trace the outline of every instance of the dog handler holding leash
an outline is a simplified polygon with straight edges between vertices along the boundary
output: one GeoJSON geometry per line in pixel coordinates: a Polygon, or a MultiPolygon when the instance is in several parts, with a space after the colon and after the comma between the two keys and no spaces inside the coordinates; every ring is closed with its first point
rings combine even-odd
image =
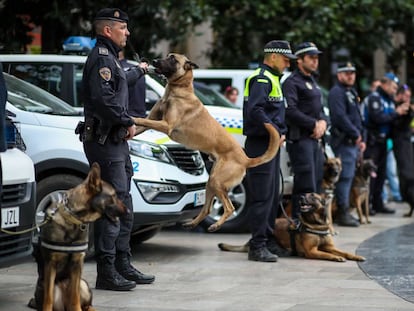
{"type": "MultiPolygon", "coordinates": [[[[264,61],[247,80],[244,94],[243,117],[243,131],[246,136],[245,149],[248,157],[256,157],[264,153],[268,147],[269,141],[269,135],[263,125],[265,123],[272,123],[278,131],[281,137],[281,144],[284,140],[284,135],[286,131],[284,116],[285,112],[285,104],[279,80],[284,70],[290,66],[290,60],[295,58],[287,41],[274,40],[267,43],[264,48],[264,61]]],[[[280,150],[274,159],[269,162],[254,168],[247,169],[247,179],[250,191],[250,227],[252,234],[249,244],[248,259],[253,261],[268,262],[276,262],[279,255],[287,255],[286,251],[278,246],[273,236],[273,231],[279,203],[279,184],[280,150]]]]}
{"type": "Polygon", "coordinates": [[[128,18],[127,14],[119,9],[113,8],[108,8],[98,11],[94,21],[94,27],[97,37],[97,43],[89,55],[84,68],[82,85],[84,98],[85,127],[81,134],[85,153],[90,164],[97,162],[101,168],[102,179],[110,183],[115,189],[120,200],[127,206],[129,213],[120,217],[120,221],[115,224],[103,217],[95,223],[95,245],[97,265],[96,289],[123,291],[130,290],[138,284],[148,284],[153,282],[156,277],[141,273],[130,264],[130,235],[133,223],[133,213],[132,200],[130,194],[130,185],[133,172],[127,140],[132,138],[135,134],[135,125],[128,112],[128,85],[131,85],[147,71],[148,64],[143,64],[138,67],[134,67],[125,72],[119,62],[118,53],[126,44],[129,33],[127,26],[128,18]]]}

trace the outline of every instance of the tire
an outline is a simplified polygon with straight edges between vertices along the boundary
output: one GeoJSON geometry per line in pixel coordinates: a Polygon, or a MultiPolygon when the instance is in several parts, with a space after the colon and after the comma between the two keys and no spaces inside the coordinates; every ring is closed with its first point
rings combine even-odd
{"type": "MultiPolygon", "coordinates": [[[[35,218],[35,223],[39,224],[44,221],[45,213],[44,214],[45,209],[49,206],[52,200],[58,200],[63,192],[78,185],[83,182],[83,179],[77,176],[65,174],[60,174],[47,177],[41,180],[37,184],[37,194],[35,218]]],[[[94,250],[93,225],[89,225],[89,242],[88,249],[86,253],[86,258],[91,258],[94,254],[94,250]]],[[[38,233],[36,231],[32,237],[33,242],[37,242],[38,237],[38,233]]]]}
{"type": "MultiPolygon", "coordinates": [[[[248,231],[248,216],[247,193],[247,184],[244,179],[241,184],[237,185],[230,190],[228,194],[230,199],[232,202],[235,209],[234,213],[229,217],[219,230],[215,231],[221,233],[240,233],[248,231]]],[[[216,197],[213,204],[211,213],[207,217],[201,224],[202,228],[206,229],[211,225],[217,221],[223,214],[223,206],[221,202],[216,197]]]]}
{"type": "Polygon", "coordinates": [[[155,228],[138,233],[131,236],[131,242],[135,244],[139,244],[144,242],[155,236],[155,235],[161,231],[162,227],[160,227],[162,226],[155,228]]]}

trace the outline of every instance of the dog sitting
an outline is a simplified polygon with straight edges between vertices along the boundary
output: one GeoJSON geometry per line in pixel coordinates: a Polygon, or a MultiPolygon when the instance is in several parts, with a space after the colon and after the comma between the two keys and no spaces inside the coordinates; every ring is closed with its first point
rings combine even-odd
{"type": "Polygon", "coordinates": [[[330,234],[337,234],[333,226],[333,213],[334,195],[335,185],[338,181],[342,170],[342,162],[340,158],[336,157],[332,157],[326,159],[324,163],[323,170],[323,176],[322,185],[323,197],[327,205],[327,215],[329,227],[330,234]]]}
{"type": "Polygon", "coordinates": [[[171,53],[164,59],[154,60],[155,72],[166,76],[167,83],[164,95],[152,108],[147,118],[133,118],[137,128],[136,135],[150,128],[165,133],[173,140],[191,149],[198,150],[210,155],[214,162],[206,188],[206,201],[198,216],[191,221],[184,224],[185,228],[193,228],[209,215],[215,195],[222,202],[224,211],[222,217],[208,228],[210,232],[218,230],[225,221],[235,210],[228,196],[229,189],[236,185],[241,183],[246,173],[246,169],[258,166],[271,160],[276,154],[279,148],[280,142],[280,135],[271,123],[263,124],[269,133],[269,147],[264,154],[256,158],[249,158],[239,144],[211,115],[194,93],[192,70],[198,66],[183,55],[171,53]]]}
{"type": "Polygon", "coordinates": [[[63,311],[67,310],[86,311],[96,310],[92,307],[92,293],[86,281],[81,278],[84,259],[88,244],[88,224],[93,222],[102,216],[106,216],[113,221],[118,221],[118,217],[127,212],[126,206],[117,198],[114,188],[100,178],[100,169],[98,164],[94,162],[86,179],[79,185],[66,191],[58,202],[52,201],[45,210],[46,222],[40,229],[39,245],[34,245],[33,254],[36,260],[38,268],[38,279],[35,291],[35,298],[28,303],[30,307],[45,311],[63,311]]]}
{"type": "Polygon", "coordinates": [[[285,218],[276,218],[274,235],[278,244],[302,257],[310,259],[321,259],[342,262],[347,260],[365,261],[364,257],[342,251],[336,248],[334,244],[333,239],[329,231],[329,226],[327,216],[327,204],[320,194],[313,193],[308,193],[300,199],[301,212],[300,217],[300,225],[296,230],[292,230],[289,220],[285,218]]]}
{"type": "Polygon", "coordinates": [[[354,178],[352,183],[350,195],[350,206],[356,209],[358,214],[359,220],[361,224],[370,223],[369,216],[369,194],[370,182],[371,178],[376,178],[377,167],[372,159],[363,159],[365,160],[358,161],[357,164],[354,178]]]}

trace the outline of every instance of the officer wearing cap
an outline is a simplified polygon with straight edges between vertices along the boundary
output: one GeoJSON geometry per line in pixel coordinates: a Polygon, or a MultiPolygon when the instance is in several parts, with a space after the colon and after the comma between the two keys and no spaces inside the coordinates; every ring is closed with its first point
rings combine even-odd
{"type": "MultiPolygon", "coordinates": [[[[279,80],[283,72],[290,64],[290,59],[297,58],[292,53],[290,45],[287,41],[274,40],[267,43],[264,47],[264,60],[247,80],[244,92],[243,121],[243,131],[246,136],[245,149],[248,157],[256,157],[264,153],[268,147],[269,141],[268,131],[264,128],[264,123],[272,123],[279,133],[283,142],[286,131],[284,116],[285,112],[284,99],[279,80]]],[[[268,262],[276,262],[279,255],[288,255],[287,251],[278,246],[273,236],[274,222],[279,204],[279,183],[280,151],[274,159],[267,163],[247,170],[247,178],[249,189],[249,217],[252,236],[249,242],[249,248],[248,259],[253,261],[268,262]]]]}
{"type": "Polygon", "coordinates": [[[377,213],[387,213],[385,214],[395,213],[395,209],[392,209],[384,205],[382,198],[382,191],[386,175],[387,143],[387,139],[390,138],[392,124],[399,116],[407,113],[407,108],[403,105],[395,107],[394,98],[398,88],[399,80],[395,74],[390,72],[385,74],[376,90],[368,95],[364,101],[364,118],[367,129],[367,147],[363,157],[368,158],[372,158],[377,167],[377,177],[371,180],[370,187],[370,201],[372,210],[372,214],[377,213]]]}
{"type": "Polygon", "coordinates": [[[154,276],[141,273],[130,264],[130,235],[133,223],[133,210],[130,192],[131,179],[133,172],[127,140],[132,138],[135,134],[135,125],[128,112],[128,84],[132,84],[144,74],[147,65],[142,65],[143,69],[135,67],[125,72],[119,62],[118,53],[126,44],[127,39],[130,34],[127,27],[128,17],[126,13],[119,9],[113,8],[99,10],[94,21],[94,29],[96,33],[97,41],[95,46],[89,54],[84,68],[82,84],[84,99],[85,128],[81,133],[85,153],[90,164],[96,162],[100,165],[102,179],[108,182],[115,188],[117,195],[130,212],[122,216],[119,222],[114,223],[105,218],[98,220],[95,224],[95,247],[97,266],[96,288],[101,289],[123,291],[132,289],[138,284],[146,284],[154,282],[154,276]]]}
{"type": "Polygon", "coordinates": [[[301,196],[306,193],[315,192],[320,193],[323,174],[323,166],[324,158],[321,141],[327,126],[328,117],[324,114],[322,104],[322,94],[314,76],[318,68],[320,51],[314,43],[310,42],[305,42],[298,45],[295,54],[298,57],[297,62],[297,67],[287,79],[283,83],[282,88],[287,101],[286,116],[286,122],[288,126],[287,143],[287,149],[290,159],[294,176],[294,180],[292,194],[292,218],[298,223],[300,211],[300,206],[299,201],[301,196]]]}
{"type": "Polygon", "coordinates": [[[329,90],[328,103],[330,112],[331,130],[331,146],[336,156],[340,158],[342,162],[342,170],[338,181],[335,186],[335,197],[337,205],[337,214],[336,221],[338,225],[355,227],[359,226],[359,222],[350,215],[349,210],[349,196],[353,178],[355,174],[356,161],[360,152],[363,153],[365,149],[364,136],[364,129],[361,116],[359,98],[354,86],[356,78],[356,69],[354,64],[350,62],[347,62],[338,64],[337,71],[337,83],[329,90]]]}

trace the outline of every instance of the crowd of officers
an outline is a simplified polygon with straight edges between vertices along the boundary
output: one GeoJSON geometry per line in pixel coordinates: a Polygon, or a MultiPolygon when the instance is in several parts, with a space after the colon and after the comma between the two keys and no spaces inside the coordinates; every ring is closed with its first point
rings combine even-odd
{"type": "MultiPolygon", "coordinates": [[[[342,160],[342,170],[334,191],[337,208],[336,223],[343,226],[358,227],[359,221],[350,214],[350,190],[357,165],[365,158],[371,158],[377,166],[377,178],[370,180],[370,213],[394,213],[395,210],[385,206],[381,196],[386,175],[387,139],[393,140],[403,200],[414,206],[414,165],[410,123],[413,117],[414,106],[410,105],[411,91],[407,85],[401,85],[396,74],[389,72],[380,79],[379,85],[362,101],[355,88],[356,74],[356,66],[350,61],[339,63],[336,69],[337,82],[329,91],[328,99],[329,117],[324,112],[322,93],[317,81],[317,75],[320,51],[313,42],[304,42],[298,45],[293,53],[288,41],[274,40],[267,43],[264,48],[264,61],[249,79],[244,92],[244,133],[246,137],[246,153],[253,155],[259,150],[265,150],[268,143],[267,133],[263,129],[262,122],[271,122],[278,130],[282,141],[286,141],[286,146],[294,176],[292,195],[292,218],[295,223],[299,223],[301,197],[306,193],[322,193],[323,164],[327,156],[326,145],[330,145],[335,156],[342,160]],[[297,62],[295,68],[287,78],[281,76],[292,58],[297,62]],[[327,128],[330,133],[328,142],[327,128]]],[[[271,164],[248,170],[247,177],[251,193],[250,202],[254,217],[250,217],[252,236],[250,241],[249,260],[268,262],[274,262],[286,253],[275,245],[273,236],[274,220],[280,202],[279,193],[278,171],[272,171],[280,166],[278,155],[271,164]]]]}

